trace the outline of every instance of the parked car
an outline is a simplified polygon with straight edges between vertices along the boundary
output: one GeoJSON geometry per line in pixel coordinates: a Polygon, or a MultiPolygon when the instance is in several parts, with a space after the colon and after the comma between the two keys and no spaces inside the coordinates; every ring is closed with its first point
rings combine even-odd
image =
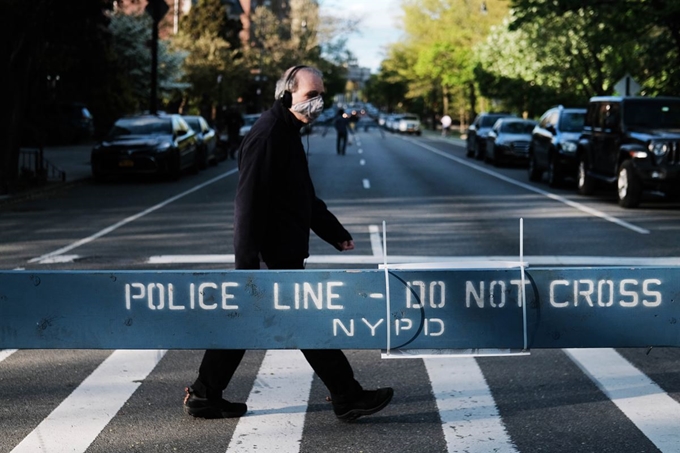
{"type": "Polygon", "coordinates": [[[470,126],[467,132],[466,147],[467,151],[465,156],[470,157],[474,157],[479,160],[483,160],[486,148],[486,139],[489,132],[499,118],[514,117],[516,116],[506,113],[481,113],[476,117],[474,121],[470,126]]]}
{"type": "Polygon", "coordinates": [[[541,116],[538,126],[534,129],[529,150],[529,157],[528,176],[531,181],[541,181],[544,171],[548,172],[548,184],[553,187],[560,185],[565,178],[576,177],[578,163],[576,159],[577,143],[583,128],[586,112],[586,108],[566,108],[562,106],[557,106],[548,110],[541,116]]]}
{"type": "Polygon", "coordinates": [[[45,144],[71,144],[89,140],[94,136],[94,126],[93,117],[85,104],[75,102],[65,103],[49,104],[45,109],[44,113],[45,119],[43,125],[44,129],[45,144]]]}
{"type": "Polygon", "coordinates": [[[209,164],[218,165],[217,144],[217,135],[215,130],[209,126],[206,120],[201,116],[195,116],[183,115],[182,117],[195,132],[198,144],[198,151],[196,154],[198,168],[205,169],[209,164]]]}
{"type": "Polygon", "coordinates": [[[260,118],[261,114],[247,114],[243,116],[244,124],[239,131],[239,135],[241,139],[247,134],[258,119],[260,118]]]}
{"type": "Polygon", "coordinates": [[[91,155],[91,166],[94,179],[100,180],[108,176],[128,174],[163,174],[175,179],[180,178],[182,171],[188,168],[197,173],[197,156],[198,143],[196,134],[180,115],[144,115],[122,118],[116,121],[105,139],[93,148],[91,155]]]}
{"type": "Polygon", "coordinates": [[[577,183],[579,194],[588,195],[594,192],[598,181],[616,186],[618,201],[622,207],[631,208],[639,205],[643,191],[647,189],[677,197],[680,187],[680,97],[593,97],[589,103],[583,129],[577,147],[578,169],[577,183]]]}
{"type": "Polygon", "coordinates": [[[419,118],[417,115],[408,113],[400,116],[398,120],[396,121],[395,128],[397,132],[402,133],[421,135],[421,127],[419,118]]]}
{"type": "Polygon", "coordinates": [[[485,159],[497,166],[511,162],[528,162],[529,146],[532,132],[538,123],[535,121],[509,117],[498,119],[488,134],[486,144],[485,159]]]}

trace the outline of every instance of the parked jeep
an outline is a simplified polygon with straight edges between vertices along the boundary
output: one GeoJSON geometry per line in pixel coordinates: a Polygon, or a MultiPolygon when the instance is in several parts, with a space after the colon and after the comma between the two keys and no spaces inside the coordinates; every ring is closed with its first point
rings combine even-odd
{"type": "Polygon", "coordinates": [[[579,139],[577,152],[578,166],[578,192],[584,195],[592,194],[598,181],[616,185],[619,203],[622,207],[631,208],[639,204],[643,190],[654,190],[674,197],[680,190],[680,98],[664,97],[595,97],[590,100],[582,133],[579,139]]]}

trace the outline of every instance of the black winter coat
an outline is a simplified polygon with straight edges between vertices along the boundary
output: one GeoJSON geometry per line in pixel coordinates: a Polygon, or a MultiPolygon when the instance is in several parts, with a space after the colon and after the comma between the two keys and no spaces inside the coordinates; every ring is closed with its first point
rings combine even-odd
{"type": "Polygon", "coordinates": [[[323,239],[341,251],[339,244],[353,238],[327,208],[324,202],[316,197],[300,135],[301,122],[277,100],[272,107],[261,116],[243,140],[239,154],[239,179],[235,202],[234,241],[236,269],[259,269],[260,259],[265,262],[303,260],[309,256],[309,243],[310,229],[323,239]]]}

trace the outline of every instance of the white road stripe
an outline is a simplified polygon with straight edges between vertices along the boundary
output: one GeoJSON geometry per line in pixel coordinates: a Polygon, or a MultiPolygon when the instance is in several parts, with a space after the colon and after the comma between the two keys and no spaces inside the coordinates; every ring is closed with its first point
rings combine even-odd
{"type": "Polygon", "coordinates": [[[451,155],[440,150],[420,142],[410,139],[403,139],[437,154],[441,156],[497,178],[526,190],[534,192],[567,205],[588,214],[618,225],[641,234],[649,234],[650,231],[627,222],[600,211],[570,200],[561,196],[554,194],[533,186],[520,182],[488,169],[451,155]]]}
{"type": "Polygon", "coordinates": [[[369,225],[369,230],[371,247],[373,256],[383,258],[383,253],[382,242],[379,227],[376,225],[369,225]]]}
{"type": "Polygon", "coordinates": [[[680,423],[680,404],[668,395],[657,385],[613,349],[566,349],[565,351],[574,361],[598,386],[608,397],[661,452],[678,452],[678,427],[680,423]]]}
{"type": "Polygon", "coordinates": [[[77,241],[71,244],[49,253],[33,259],[29,260],[29,263],[37,262],[42,263],[48,262],[48,260],[54,260],[56,257],[95,240],[108,234],[123,226],[136,220],[161,208],[190,194],[218,181],[237,172],[237,169],[233,169],[221,175],[216,177],[168,199],[154,206],[127,218],[108,227],[86,238],[77,241]]]}
{"type": "Polygon", "coordinates": [[[360,159],[360,161],[359,162],[361,166],[364,166],[366,162],[365,161],[364,159],[360,159]]]}
{"type": "Polygon", "coordinates": [[[161,359],[166,351],[150,350],[119,351],[114,352],[89,376],[44,420],[18,445],[10,453],[34,453],[38,452],[61,453],[72,453],[85,452],[90,445],[140,385],[161,359]]]}
{"type": "Polygon", "coordinates": [[[369,189],[370,187],[370,181],[367,179],[363,179],[363,186],[365,189],[369,189]]]}
{"type": "Polygon", "coordinates": [[[0,362],[4,361],[6,359],[18,350],[16,349],[8,349],[4,350],[0,350],[0,362]]]}
{"type": "Polygon", "coordinates": [[[239,420],[226,453],[299,453],[313,375],[313,371],[300,352],[296,350],[273,350],[267,352],[264,359],[247,402],[248,414],[239,420]]]}
{"type": "MultiPolygon", "coordinates": [[[[524,256],[524,261],[530,266],[568,266],[657,267],[680,266],[680,258],[603,257],[593,256],[524,256]]],[[[518,262],[519,256],[421,256],[387,255],[388,263],[396,264],[415,263],[457,263],[463,265],[467,263],[475,265],[481,262],[496,261],[500,263],[518,262]]],[[[232,264],[236,261],[233,254],[214,254],[210,255],[160,255],[148,257],[147,263],[152,264],[232,264]]],[[[364,255],[349,253],[345,253],[334,255],[312,255],[305,262],[312,264],[382,264],[382,245],[380,245],[380,254],[374,254],[376,250],[373,246],[373,238],[370,239],[374,255],[364,255]]]]}
{"type": "Polygon", "coordinates": [[[429,358],[423,360],[429,375],[433,392],[441,419],[448,452],[486,453],[491,452],[499,452],[510,453],[518,451],[512,442],[502,422],[489,388],[479,367],[474,358],[459,358],[455,360],[447,359],[429,358]]]}

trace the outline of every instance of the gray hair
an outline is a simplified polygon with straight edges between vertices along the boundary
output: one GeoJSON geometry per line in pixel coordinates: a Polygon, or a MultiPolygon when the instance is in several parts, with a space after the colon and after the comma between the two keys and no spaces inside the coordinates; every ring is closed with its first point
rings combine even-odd
{"type": "Polygon", "coordinates": [[[294,66],[287,69],[276,83],[275,94],[275,99],[280,99],[286,90],[292,93],[296,91],[298,87],[297,75],[302,72],[309,72],[323,79],[323,73],[315,67],[305,66],[299,69],[291,80],[289,80],[291,72],[293,71],[296,66],[294,66]]]}

